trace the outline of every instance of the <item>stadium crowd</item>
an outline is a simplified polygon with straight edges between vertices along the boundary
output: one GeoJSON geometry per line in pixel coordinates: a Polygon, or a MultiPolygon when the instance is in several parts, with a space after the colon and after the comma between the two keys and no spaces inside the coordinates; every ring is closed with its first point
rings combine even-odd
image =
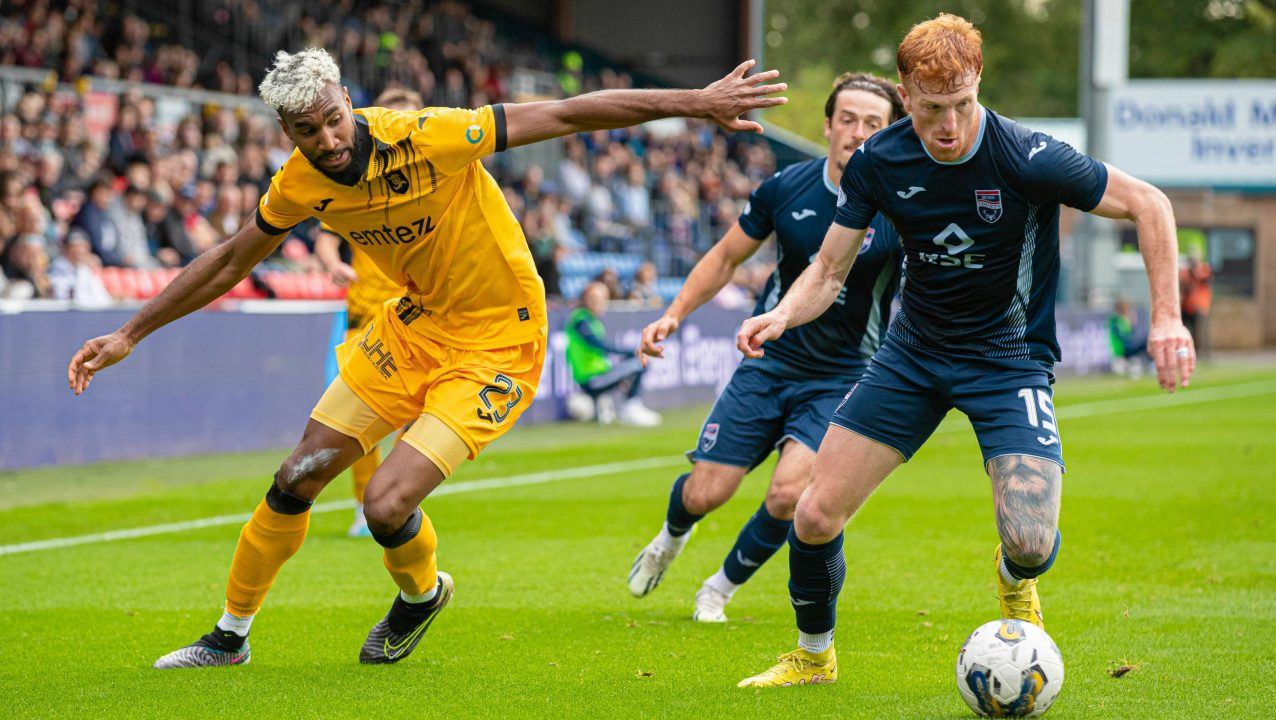
{"type": "MultiPolygon", "coordinates": [[[[0,97],[0,297],[105,298],[93,267],[179,267],[232,234],[248,217],[292,146],[269,115],[189,103],[177,114],[168,98],[134,88],[115,95],[107,127],[91,123],[94,77],[252,95],[260,68],[236,68],[230,50],[200,54],[176,41],[174,29],[129,13],[112,15],[91,0],[18,0],[0,9],[0,65],[53,69],[63,84],[28,85],[15,97],[0,97]]],[[[636,279],[610,283],[617,298],[651,299],[655,273],[683,275],[735,219],[751,188],[774,171],[774,158],[764,142],[725,134],[708,123],[671,120],[636,129],[592,133],[566,139],[557,166],[519,165],[502,156],[487,160],[522,223],[551,298],[560,295],[559,266],[566,256],[590,252],[636,253],[650,260],[636,279]]],[[[302,44],[328,47],[340,64],[357,107],[389,84],[418,89],[431,105],[474,107],[515,98],[510,89],[514,67],[534,69],[553,79],[552,95],[633,86],[630,75],[607,67],[586,71],[579,55],[525,47],[501,37],[492,23],[475,17],[463,3],[436,2],[424,13],[407,13],[399,6],[328,0],[301,5],[270,0],[225,0],[193,4],[213,38],[231,11],[252,19],[253,58],[268,57],[268,48],[302,44]]],[[[313,272],[313,226],[300,226],[268,263],[278,268],[313,272]]],[[[741,284],[754,290],[766,273],[743,274],[741,284]]]]}

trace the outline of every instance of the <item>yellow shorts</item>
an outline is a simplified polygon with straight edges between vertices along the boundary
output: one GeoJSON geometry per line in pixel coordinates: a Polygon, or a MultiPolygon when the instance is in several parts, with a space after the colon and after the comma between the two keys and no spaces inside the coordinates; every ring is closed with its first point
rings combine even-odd
{"type": "Polygon", "coordinates": [[[336,348],[340,374],[311,413],[313,419],[359,440],[366,451],[396,428],[417,421],[402,439],[432,459],[448,475],[465,458],[473,459],[487,445],[505,433],[531,403],[537,390],[544,362],[545,344],[543,339],[510,347],[486,350],[468,350],[445,345],[408,328],[395,312],[396,301],[390,301],[363,331],[336,348]]]}

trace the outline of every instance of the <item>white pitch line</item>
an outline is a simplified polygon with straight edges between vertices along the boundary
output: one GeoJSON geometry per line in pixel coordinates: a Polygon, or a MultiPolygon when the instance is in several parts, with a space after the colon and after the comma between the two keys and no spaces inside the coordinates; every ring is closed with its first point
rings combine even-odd
{"type": "MultiPolygon", "coordinates": [[[[1171,396],[1166,394],[1065,405],[1057,409],[1058,415],[1064,420],[1142,410],[1167,408],[1276,393],[1276,381],[1258,381],[1196,390],[1180,391],[1171,396]]],[[[522,474],[507,477],[462,482],[441,486],[432,493],[432,497],[495,489],[541,484],[586,477],[673,466],[686,462],[685,456],[677,455],[522,474]]],[[[202,528],[245,523],[251,516],[248,512],[165,524],[0,546],[0,556],[180,532],[202,528]]],[[[319,513],[350,509],[355,505],[352,499],[315,504],[311,513],[319,513]]],[[[963,429],[968,426],[951,420],[936,431],[949,432],[963,429]]]]}
{"type": "MultiPolygon", "coordinates": [[[[1173,409],[1179,406],[1266,395],[1276,393],[1276,381],[1265,380],[1199,389],[1181,389],[1172,395],[1167,393],[1131,398],[1125,398],[1056,406],[1056,414],[1061,423],[1081,418],[1145,410],[1173,409]]],[[[944,433],[968,429],[970,424],[954,418],[945,420],[935,432],[944,433]]]]}
{"type": "MultiPolygon", "coordinates": [[[[688,462],[684,455],[600,464],[524,474],[505,477],[462,482],[440,486],[431,494],[430,498],[487,490],[533,485],[586,477],[668,467],[688,462]]],[[[68,547],[72,546],[137,538],[218,526],[242,524],[251,517],[251,513],[238,513],[164,524],[0,546],[0,556],[68,547]]],[[[311,513],[320,513],[351,509],[355,504],[352,499],[314,504],[311,513]]]]}

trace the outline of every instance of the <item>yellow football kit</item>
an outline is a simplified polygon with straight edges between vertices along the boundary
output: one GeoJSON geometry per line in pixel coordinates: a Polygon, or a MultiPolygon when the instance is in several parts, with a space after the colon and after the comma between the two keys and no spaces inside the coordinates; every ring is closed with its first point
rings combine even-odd
{"type": "MultiPolygon", "coordinates": [[[[367,254],[353,245],[350,264],[358,279],[349,285],[347,296],[347,326],[351,331],[356,333],[367,325],[380,310],[383,304],[390,299],[398,299],[407,293],[406,287],[387,278],[367,254]]],[[[322,229],[336,233],[325,224],[322,229]]]]}
{"type": "Polygon", "coordinates": [[[390,281],[403,284],[407,293],[382,305],[359,334],[337,348],[340,374],[311,415],[319,422],[358,439],[366,450],[395,428],[421,418],[403,438],[438,464],[445,475],[509,429],[534,398],[543,365],[547,327],[544,289],[523,234],[498,185],[477,160],[505,147],[504,109],[498,105],[477,109],[431,108],[410,112],[373,108],[356,109],[356,162],[360,162],[359,143],[370,145],[364,173],[347,185],[318,170],[297,150],[276,174],[260,202],[256,220],[262,230],[276,235],[313,216],[367,257],[390,281]]]}
{"type": "MultiPolygon", "coordinates": [[[[356,337],[381,309],[386,300],[399,298],[407,293],[406,288],[388,279],[368,256],[356,248],[352,248],[350,263],[357,279],[349,285],[347,295],[347,331],[344,339],[348,341],[356,337]]],[[[378,446],[374,445],[366,454],[351,466],[354,497],[360,507],[357,512],[360,519],[367,485],[380,463],[381,459],[378,446]]],[[[329,226],[321,223],[321,228],[328,233],[336,234],[329,226]]]]}

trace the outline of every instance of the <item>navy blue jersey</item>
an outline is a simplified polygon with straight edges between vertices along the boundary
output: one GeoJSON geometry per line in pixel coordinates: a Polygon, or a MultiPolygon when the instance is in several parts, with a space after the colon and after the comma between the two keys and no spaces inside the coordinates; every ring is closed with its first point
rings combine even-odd
{"type": "MultiPolygon", "coordinates": [[[[743,361],[792,374],[826,376],[862,373],[881,343],[884,329],[889,319],[890,303],[898,288],[901,251],[898,235],[884,217],[876,216],[869,225],[869,232],[844,286],[831,307],[815,321],[787,330],[778,340],[767,343],[764,358],[743,361]]],[[[827,160],[818,159],[792,165],[768,179],[752,192],[738,223],[747,235],[761,242],[774,232],[777,239],[777,265],[755,309],[755,315],[772,310],[817,254],[836,212],[837,190],[826,174],[827,160]]]]}
{"type": "Polygon", "coordinates": [[[878,212],[887,216],[901,235],[905,253],[901,310],[888,332],[904,342],[959,354],[1056,362],[1060,357],[1054,322],[1054,304],[1059,272],[1059,204],[1089,211],[1100,202],[1108,180],[1105,166],[1062,142],[983,109],[978,138],[965,157],[947,164],[931,159],[907,117],[874,135],[853,155],[842,177],[836,222],[850,228],[865,228],[878,212]]]}

